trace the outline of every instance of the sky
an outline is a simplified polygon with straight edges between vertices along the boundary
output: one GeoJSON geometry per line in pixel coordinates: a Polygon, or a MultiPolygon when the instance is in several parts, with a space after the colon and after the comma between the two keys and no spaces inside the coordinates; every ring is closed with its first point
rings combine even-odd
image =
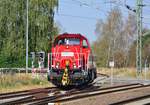
{"type": "MultiPolygon", "coordinates": [[[[130,13],[134,13],[132,11],[128,10],[125,6],[125,4],[129,5],[132,8],[136,8],[135,3],[136,0],[59,0],[59,7],[55,14],[55,18],[54,18],[56,23],[60,28],[61,29],[60,33],[65,33],[63,32],[72,33],[79,33],[87,37],[90,42],[91,43],[95,41],[97,37],[96,32],[95,34],[96,24],[100,19],[105,20],[110,10],[115,6],[119,6],[122,12],[124,20],[125,19],[126,19],[128,15],[129,11],[130,13]]],[[[147,27],[150,22],[149,20],[150,14],[148,17],[148,13],[150,13],[150,9],[149,8],[150,6],[146,6],[143,8],[143,12],[144,16],[146,16],[142,25],[147,27]]],[[[143,4],[150,4],[150,0],[143,0],[143,4]]]]}

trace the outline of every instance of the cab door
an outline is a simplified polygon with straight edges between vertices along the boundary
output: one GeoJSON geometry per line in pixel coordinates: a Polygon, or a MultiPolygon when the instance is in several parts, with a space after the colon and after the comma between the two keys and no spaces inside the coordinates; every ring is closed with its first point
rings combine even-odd
{"type": "Polygon", "coordinates": [[[88,66],[88,62],[90,50],[87,40],[83,39],[82,42],[82,48],[83,60],[82,59],[83,63],[83,69],[87,70],[88,66]]]}

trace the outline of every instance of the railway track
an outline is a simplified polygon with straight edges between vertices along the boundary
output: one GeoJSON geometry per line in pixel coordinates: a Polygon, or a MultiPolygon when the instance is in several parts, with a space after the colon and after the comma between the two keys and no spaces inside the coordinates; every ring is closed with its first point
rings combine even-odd
{"type": "Polygon", "coordinates": [[[48,103],[52,103],[50,102],[55,103],[55,102],[58,103],[65,102],[79,99],[84,98],[90,97],[94,96],[107,94],[115,92],[123,91],[131,89],[143,88],[143,85],[139,84],[130,84],[128,85],[122,85],[110,87],[104,88],[93,88],[92,90],[90,89],[85,90],[76,92],[69,93],[62,95],[58,96],[52,100],[48,99],[47,99],[40,101],[36,102],[38,103],[33,103],[39,105],[40,105],[48,103]]]}
{"type": "Polygon", "coordinates": [[[48,97],[42,100],[39,100],[29,104],[29,105],[38,104],[36,105],[41,105],[49,103],[58,103],[70,101],[79,99],[84,98],[90,97],[92,96],[103,95],[112,93],[126,91],[130,90],[143,88],[143,89],[147,87],[150,87],[150,85],[142,86],[144,85],[138,84],[131,84],[127,85],[124,85],[116,86],[105,88],[97,88],[96,90],[96,88],[92,90],[90,89],[85,90],[76,92],[69,93],[69,92],[63,95],[59,95],[52,98],[50,98],[48,97]]]}
{"type": "MultiPolygon", "coordinates": [[[[130,103],[135,102],[149,98],[150,98],[150,95],[141,95],[143,96],[139,96],[125,100],[117,102],[110,104],[111,105],[124,105],[130,103]]],[[[146,103],[146,101],[144,105],[149,105],[150,103],[150,102],[146,103]]]]}
{"type": "Polygon", "coordinates": [[[17,97],[21,97],[29,95],[37,94],[43,92],[41,93],[49,92],[53,92],[58,90],[58,88],[56,87],[48,87],[46,88],[40,88],[28,90],[22,91],[12,92],[8,93],[4,93],[0,94],[0,99],[7,99],[17,97]]]}
{"type": "Polygon", "coordinates": [[[109,75],[101,73],[97,73],[98,76],[102,76],[108,78],[109,76],[109,75]]]}
{"type": "MultiPolygon", "coordinates": [[[[33,105],[41,105],[49,103],[61,102],[65,102],[69,100],[69,101],[78,99],[83,98],[99,95],[112,93],[113,92],[124,91],[130,89],[143,88],[143,85],[139,84],[131,84],[127,85],[122,85],[110,87],[105,88],[95,87],[91,86],[93,85],[87,86],[87,88],[77,89],[73,89],[66,91],[63,93],[61,93],[62,90],[58,92],[59,91],[56,91],[56,95],[54,92],[52,96],[51,96],[47,94],[51,94],[47,91],[42,92],[38,91],[40,92],[37,94],[33,92],[32,95],[28,95],[17,99],[12,100],[8,100],[0,104],[11,105],[9,104],[14,105],[22,104],[33,105]]],[[[149,86],[148,84],[147,86],[149,86]]]]}
{"type": "MultiPolygon", "coordinates": [[[[125,91],[137,89],[143,89],[147,87],[150,87],[150,85],[144,85],[137,83],[133,83],[135,84],[130,84],[114,86],[102,88],[99,86],[94,86],[93,84],[87,85],[85,85],[81,87],[72,88],[68,90],[63,90],[59,88],[55,87],[42,88],[29,90],[22,91],[16,92],[6,93],[0,94],[0,105],[24,105],[22,104],[29,105],[45,105],[49,103],[58,103],[70,101],[79,99],[84,98],[100,95],[103,95],[112,93],[125,91]]],[[[108,78],[108,76],[107,75],[99,74],[97,75],[103,75],[103,76],[108,78]]],[[[140,97],[137,99],[141,98],[143,97],[140,97]]],[[[147,96],[142,96],[145,97],[147,96]]],[[[116,104],[115,102],[114,104],[116,104]]]]}
{"type": "Polygon", "coordinates": [[[41,96],[40,95],[48,93],[54,93],[58,91],[59,89],[56,87],[49,87],[45,88],[40,88],[28,90],[15,92],[5,93],[0,94],[0,105],[2,105],[7,104],[5,105],[9,104],[8,105],[15,103],[14,104],[21,101],[22,100],[27,100],[33,98],[40,98],[41,96]]]}
{"type": "Polygon", "coordinates": [[[0,94],[0,105],[13,105],[27,103],[32,101],[36,101],[41,100],[47,98],[52,98],[52,99],[56,96],[61,94],[65,94],[66,92],[66,91],[71,93],[72,92],[77,91],[88,88],[91,89],[90,87],[92,87],[92,85],[86,85],[79,87],[75,88],[71,88],[73,87],[66,89],[68,88],[65,88],[66,90],[55,87],[53,87],[41,88],[28,90],[15,92],[5,93],[0,94]]]}
{"type": "Polygon", "coordinates": [[[97,73],[97,77],[92,84],[99,84],[97,85],[102,84],[103,84],[103,82],[109,79],[109,75],[100,73],[97,73]]]}

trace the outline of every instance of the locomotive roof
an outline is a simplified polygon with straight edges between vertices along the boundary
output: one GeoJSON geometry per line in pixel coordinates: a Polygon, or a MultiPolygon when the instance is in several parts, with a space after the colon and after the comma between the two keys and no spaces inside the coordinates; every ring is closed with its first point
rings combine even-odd
{"type": "Polygon", "coordinates": [[[79,34],[75,34],[63,33],[65,34],[61,34],[54,39],[67,38],[73,38],[86,39],[86,40],[88,39],[83,36],[84,35],[79,34]]]}

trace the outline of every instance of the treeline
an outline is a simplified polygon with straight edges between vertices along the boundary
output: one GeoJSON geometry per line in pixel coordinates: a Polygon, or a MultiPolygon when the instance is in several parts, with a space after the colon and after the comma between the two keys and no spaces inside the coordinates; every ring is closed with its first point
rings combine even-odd
{"type": "MultiPolygon", "coordinates": [[[[25,33],[26,35],[26,0],[0,0],[0,67],[25,67],[26,44],[25,39],[26,41],[25,33]]],[[[58,29],[55,25],[54,20],[54,13],[58,6],[58,0],[29,0],[29,54],[33,51],[43,51],[47,52],[51,46],[51,43],[48,41],[51,41],[56,33],[58,33],[58,29]]]]}
{"type": "MultiPolygon", "coordinates": [[[[133,14],[129,13],[127,18],[125,21],[120,10],[118,7],[114,7],[109,14],[106,20],[99,20],[96,25],[97,40],[93,43],[93,50],[97,57],[97,65],[103,67],[108,67],[109,65],[109,61],[114,61],[115,63],[115,67],[135,67],[136,65],[136,45],[137,35],[136,18],[135,14],[133,14]]],[[[142,63],[144,67],[145,61],[146,61],[147,64],[150,63],[150,33],[146,34],[148,35],[142,36],[142,63]]],[[[143,33],[144,33],[150,30],[147,29],[145,28],[143,29],[143,33]]]]}

